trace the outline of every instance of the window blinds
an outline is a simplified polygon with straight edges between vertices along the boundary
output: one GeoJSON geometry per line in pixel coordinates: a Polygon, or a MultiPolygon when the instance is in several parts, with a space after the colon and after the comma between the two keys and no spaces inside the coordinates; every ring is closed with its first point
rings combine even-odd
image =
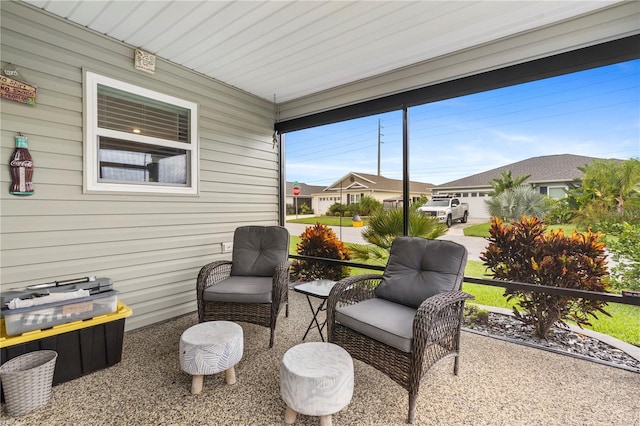
{"type": "Polygon", "coordinates": [[[176,106],[142,96],[123,91],[104,85],[98,84],[98,127],[113,130],[143,135],[172,141],[190,143],[189,127],[190,111],[186,108],[176,106]]]}

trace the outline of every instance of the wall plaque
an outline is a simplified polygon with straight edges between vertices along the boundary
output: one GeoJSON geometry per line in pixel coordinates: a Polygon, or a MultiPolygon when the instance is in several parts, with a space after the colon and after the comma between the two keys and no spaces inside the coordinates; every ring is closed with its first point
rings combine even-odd
{"type": "Polygon", "coordinates": [[[14,65],[5,65],[0,70],[0,98],[11,100],[17,102],[31,105],[35,105],[37,92],[37,86],[27,83],[18,71],[14,65]]]}
{"type": "Polygon", "coordinates": [[[145,52],[139,49],[135,49],[135,68],[139,70],[147,72],[153,74],[155,73],[155,67],[156,59],[155,55],[145,52]]]}

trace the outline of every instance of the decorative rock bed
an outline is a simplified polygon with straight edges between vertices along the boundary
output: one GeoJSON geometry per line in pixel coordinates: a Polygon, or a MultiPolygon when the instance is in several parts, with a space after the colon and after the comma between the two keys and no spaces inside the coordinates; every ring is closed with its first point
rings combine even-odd
{"type": "Polygon", "coordinates": [[[624,351],[595,338],[561,327],[554,327],[546,340],[534,335],[532,327],[524,324],[513,316],[493,312],[489,312],[488,322],[470,320],[466,314],[462,323],[465,330],[507,340],[556,352],[588,359],[594,361],[608,364],[640,373],[640,361],[624,351]]]}

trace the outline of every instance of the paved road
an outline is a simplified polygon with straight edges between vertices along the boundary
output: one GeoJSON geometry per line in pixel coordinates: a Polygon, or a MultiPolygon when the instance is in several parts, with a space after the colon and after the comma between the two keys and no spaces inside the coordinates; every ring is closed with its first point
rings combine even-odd
{"type": "MultiPolygon", "coordinates": [[[[456,223],[448,230],[446,235],[440,237],[440,239],[453,241],[463,245],[468,249],[468,260],[479,260],[480,255],[485,249],[487,242],[484,238],[476,237],[465,237],[462,230],[467,224],[462,224],[456,223]]],[[[345,227],[332,227],[337,236],[343,241],[347,242],[364,244],[368,243],[362,237],[361,233],[363,228],[345,227]]],[[[308,225],[293,223],[286,223],[286,227],[289,231],[291,235],[300,236],[308,225]]]]}

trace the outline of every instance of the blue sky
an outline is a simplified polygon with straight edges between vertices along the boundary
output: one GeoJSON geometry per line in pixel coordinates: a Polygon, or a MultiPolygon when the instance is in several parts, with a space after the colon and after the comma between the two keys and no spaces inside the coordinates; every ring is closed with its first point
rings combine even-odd
{"type": "MultiPolygon", "coordinates": [[[[440,184],[532,157],[555,154],[573,154],[601,158],[640,158],[640,59],[599,68],[415,107],[409,110],[410,140],[410,180],[440,184]]],[[[378,119],[381,124],[381,175],[391,178],[402,179],[402,115],[400,110],[388,113],[286,134],[286,181],[296,181],[314,185],[329,185],[350,171],[376,174],[378,167],[378,119]]]]}

